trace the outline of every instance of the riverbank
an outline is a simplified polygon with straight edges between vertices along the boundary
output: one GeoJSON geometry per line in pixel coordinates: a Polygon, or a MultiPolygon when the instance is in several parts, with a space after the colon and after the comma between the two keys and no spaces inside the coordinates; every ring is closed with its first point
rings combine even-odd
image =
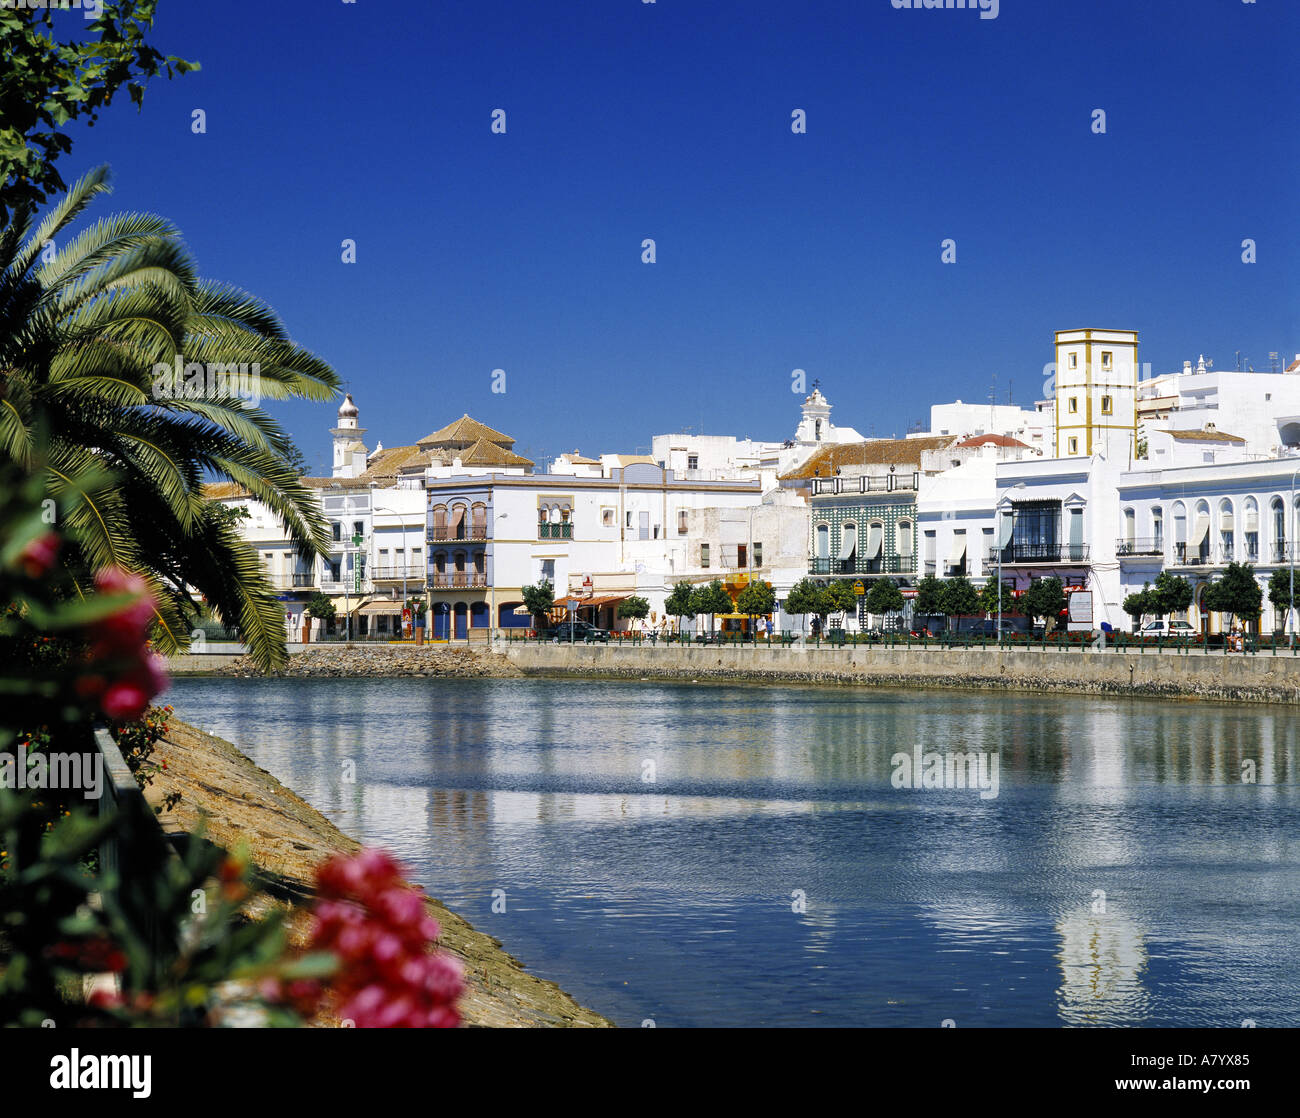
{"type": "MultiPolygon", "coordinates": [[[[452,677],[473,678],[522,676],[523,672],[503,656],[477,649],[429,645],[420,646],[401,644],[363,644],[310,646],[292,653],[284,670],[269,674],[278,678],[407,677],[452,677]]],[[[248,656],[190,653],[173,658],[168,666],[169,673],[178,675],[197,674],[239,677],[264,676],[248,656]]]]}
{"type": "MultiPolygon", "coordinates": [[[[168,766],[157,770],[147,798],[157,805],[172,791],[182,794],[179,803],[159,817],[166,830],[194,833],[204,819],[209,839],[229,849],[246,840],[252,861],[275,903],[291,909],[290,936],[296,946],[304,943],[309,916],[304,906],[310,899],[316,865],[334,853],[357,851],[359,844],[228,742],[196,729],[173,717],[166,738],[159,742],[155,756],[168,766]]],[[[610,1021],[578,1004],[557,986],[528,972],[493,939],[432,898],[427,907],[441,927],[440,946],[464,961],[467,989],[460,1006],[467,1025],[501,1027],[609,1027],[610,1021]]]]}
{"type": "Polygon", "coordinates": [[[1300,704],[1300,658],[1288,655],[1234,655],[1163,652],[952,649],[854,647],[640,646],[517,644],[508,645],[505,654],[525,675],[722,681],[793,682],[887,688],[920,686],[970,689],[1179,698],[1260,703],[1300,704]]]}

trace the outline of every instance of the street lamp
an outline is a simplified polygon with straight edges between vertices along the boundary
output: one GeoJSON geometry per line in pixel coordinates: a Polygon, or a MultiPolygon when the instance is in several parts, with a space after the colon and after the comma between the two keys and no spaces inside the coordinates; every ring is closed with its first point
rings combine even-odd
{"type": "MultiPolygon", "coordinates": [[[[1003,555],[1006,544],[1010,542],[1010,535],[1005,544],[1001,538],[1001,513],[999,509],[998,538],[998,567],[997,571],[998,591],[998,613],[996,627],[996,638],[999,645],[1001,641],[1002,625],[1002,569],[1003,555]]],[[[1025,483],[1021,482],[1011,488],[1017,489],[1026,489],[1025,483]]],[[[1014,514],[1010,513],[1012,517],[1014,523],[1014,514]]]]}
{"type": "Polygon", "coordinates": [[[1292,475],[1291,488],[1292,533],[1289,543],[1289,582],[1288,615],[1287,619],[1290,624],[1290,647],[1294,651],[1295,641],[1295,623],[1294,619],[1295,603],[1294,599],[1295,585],[1296,524],[1296,482],[1297,476],[1300,472],[1300,466],[1297,466],[1292,475]]]}

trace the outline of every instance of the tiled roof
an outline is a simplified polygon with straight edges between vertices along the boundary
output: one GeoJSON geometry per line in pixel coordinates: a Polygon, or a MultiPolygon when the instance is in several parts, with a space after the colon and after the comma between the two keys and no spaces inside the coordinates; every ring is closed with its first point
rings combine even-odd
{"type": "Polygon", "coordinates": [[[246,497],[250,496],[248,490],[243,486],[233,482],[217,482],[215,483],[202,483],[201,488],[201,495],[210,500],[217,500],[246,497]]]}
{"type": "Polygon", "coordinates": [[[401,469],[417,464],[421,458],[427,458],[428,453],[416,445],[387,448],[371,456],[363,476],[371,480],[396,477],[401,469]]]}
{"type": "MultiPolygon", "coordinates": [[[[459,458],[463,465],[479,466],[484,465],[497,465],[511,467],[530,467],[534,465],[532,461],[495,442],[480,438],[465,450],[455,452],[454,457],[459,458]]],[[[444,453],[444,458],[449,456],[444,453]]]]}
{"type": "Polygon", "coordinates": [[[509,436],[495,430],[465,414],[461,418],[418,441],[417,445],[424,449],[437,446],[467,447],[482,439],[497,444],[512,448],[515,440],[509,436]]]}
{"type": "Polygon", "coordinates": [[[1244,443],[1245,439],[1240,437],[1215,430],[1172,430],[1167,433],[1179,441],[1219,442],[1244,443]]]}
{"type": "Polygon", "coordinates": [[[912,466],[919,469],[922,454],[927,451],[946,449],[956,441],[952,436],[928,436],[908,439],[876,439],[858,443],[838,444],[822,448],[807,459],[802,465],[782,476],[781,480],[810,479],[815,476],[834,476],[836,469],[878,465],[912,466]]]}

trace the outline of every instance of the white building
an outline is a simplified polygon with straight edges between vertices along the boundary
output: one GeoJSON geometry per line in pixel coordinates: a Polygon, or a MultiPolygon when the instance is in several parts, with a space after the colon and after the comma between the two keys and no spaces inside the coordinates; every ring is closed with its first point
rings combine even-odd
{"type": "Polygon", "coordinates": [[[1138,332],[1122,330],[1080,329],[1056,332],[1055,453],[1059,457],[1087,457],[1099,452],[1111,460],[1131,460],[1137,445],[1137,390],[1139,371],[1137,358],[1138,332]]]}

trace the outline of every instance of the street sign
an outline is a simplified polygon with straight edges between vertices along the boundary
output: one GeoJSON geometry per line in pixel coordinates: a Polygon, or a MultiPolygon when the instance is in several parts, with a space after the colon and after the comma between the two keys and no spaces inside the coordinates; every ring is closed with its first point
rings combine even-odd
{"type": "Polygon", "coordinates": [[[860,580],[854,582],[853,586],[854,592],[857,596],[861,596],[865,595],[866,590],[864,582],[860,580]]]}

